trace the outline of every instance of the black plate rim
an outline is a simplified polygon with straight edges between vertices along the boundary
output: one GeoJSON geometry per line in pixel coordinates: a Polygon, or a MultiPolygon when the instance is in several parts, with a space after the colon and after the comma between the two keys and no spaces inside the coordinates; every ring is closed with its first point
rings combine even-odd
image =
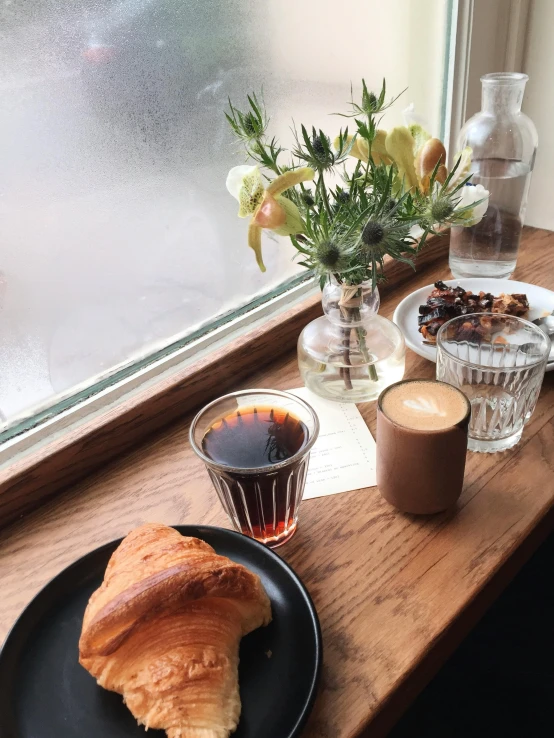
{"type": "MultiPolygon", "coordinates": [[[[322,632],[316,609],[308,591],[300,578],[288,563],[265,544],[231,529],[207,525],[184,525],[177,524],[168,526],[174,528],[184,535],[194,536],[203,540],[202,531],[212,532],[216,534],[223,534],[237,541],[242,545],[251,546],[260,550],[286,571],[301,593],[308,608],[313,627],[315,639],[315,667],[307,698],[292,730],[285,738],[298,738],[307,721],[312,710],[317,694],[317,689],[321,675],[323,659],[322,632]]],[[[29,602],[22,611],[10,629],[0,648],[0,668],[5,652],[11,643],[17,636],[25,615],[40,604],[40,600],[46,596],[47,591],[68,573],[74,567],[82,566],[85,560],[109,551],[113,552],[122,541],[124,537],[113,540],[87,552],[67,566],[49,580],[29,602]]]]}

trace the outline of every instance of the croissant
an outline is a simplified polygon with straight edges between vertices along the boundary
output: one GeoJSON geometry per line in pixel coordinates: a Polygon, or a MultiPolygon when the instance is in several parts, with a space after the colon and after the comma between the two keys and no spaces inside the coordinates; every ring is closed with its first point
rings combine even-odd
{"type": "Polygon", "coordinates": [[[85,612],[79,646],[79,661],[104,688],[120,693],[135,718],[146,727],[166,730],[168,738],[226,738],[237,728],[241,707],[238,688],[238,651],[241,637],[271,621],[271,606],[259,577],[243,566],[215,553],[212,547],[199,539],[181,536],[176,530],[161,524],[146,524],[132,531],[122,542],[110,558],[102,585],[92,594],[85,612]]]}

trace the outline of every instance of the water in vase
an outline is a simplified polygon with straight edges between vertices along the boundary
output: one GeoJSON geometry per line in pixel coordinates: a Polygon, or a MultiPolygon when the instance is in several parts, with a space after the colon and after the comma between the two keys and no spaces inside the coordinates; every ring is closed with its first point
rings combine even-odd
{"type": "Polygon", "coordinates": [[[375,315],[363,325],[350,329],[340,328],[324,318],[320,318],[307,325],[299,339],[298,348],[299,369],[305,385],[318,395],[334,401],[364,402],[375,400],[384,388],[403,378],[405,367],[405,344],[401,333],[395,325],[380,316],[375,315]]]}

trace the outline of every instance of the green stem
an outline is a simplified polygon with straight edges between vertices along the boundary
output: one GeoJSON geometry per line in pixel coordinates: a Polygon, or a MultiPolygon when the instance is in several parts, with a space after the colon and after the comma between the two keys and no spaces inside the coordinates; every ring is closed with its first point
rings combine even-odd
{"type": "MultiPolygon", "coordinates": [[[[350,369],[351,363],[350,355],[351,343],[351,328],[342,328],[343,342],[343,361],[347,366],[341,368],[340,374],[344,381],[346,390],[349,390],[353,388],[350,369]]],[[[377,382],[379,377],[368,350],[366,340],[366,332],[362,325],[357,325],[355,329],[358,340],[360,350],[368,369],[368,376],[371,381],[377,382]]],[[[341,309],[346,323],[361,322],[361,313],[359,308],[345,307],[341,309]]]]}
{"type": "MultiPolygon", "coordinates": [[[[356,331],[358,338],[361,353],[368,367],[368,373],[370,381],[378,381],[378,375],[375,367],[369,354],[365,338],[366,336],[366,332],[363,326],[357,326],[356,331]]],[[[361,320],[360,310],[356,309],[354,318],[357,320],[361,320]]]]}
{"type": "Polygon", "coordinates": [[[268,159],[264,159],[261,155],[254,151],[253,151],[251,147],[245,147],[249,156],[259,163],[262,166],[272,171],[279,176],[282,172],[279,166],[268,151],[268,147],[262,138],[255,138],[257,145],[265,151],[268,159]]]}
{"type": "MultiPolygon", "coordinates": [[[[351,340],[350,333],[351,329],[349,328],[341,328],[343,351],[343,361],[346,366],[340,368],[340,375],[344,382],[346,390],[352,390],[353,386],[351,378],[351,373],[350,368],[351,364],[350,355],[350,350],[351,340]]],[[[340,310],[345,322],[350,322],[350,311],[346,308],[341,307],[340,310]]]]}
{"type": "MultiPolygon", "coordinates": [[[[364,178],[364,190],[367,185],[369,180],[370,161],[372,160],[371,152],[372,145],[374,138],[369,138],[365,140],[367,140],[368,146],[368,160],[366,163],[364,178]]],[[[371,129],[371,117],[368,113],[367,117],[368,119],[368,128],[371,129]]]]}
{"type": "Polygon", "coordinates": [[[377,371],[372,361],[368,351],[365,339],[366,334],[364,328],[360,326],[356,328],[356,330],[360,346],[360,350],[368,366],[368,373],[370,381],[378,381],[378,376],[377,371]]]}
{"type": "Polygon", "coordinates": [[[352,390],[353,388],[351,377],[350,367],[351,363],[350,358],[350,329],[342,329],[343,333],[343,343],[344,347],[343,354],[343,361],[347,366],[341,368],[340,372],[347,390],[352,390]]]}
{"type": "Polygon", "coordinates": [[[330,219],[332,219],[332,213],[329,201],[327,192],[324,181],[323,174],[321,170],[319,170],[318,182],[317,183],[317,188],[319,188],[322,199],[324,203],[325,209],[330,219]]]}
{"type": "Polygon", "coordinates": [[[365,189],[366,188],[369,181],[369,171],[370,167],[371,151],[371,142],[368,141],[369,151],[368,161],[366,163],[364,178],[364,183],[363,188],[365,189]]]}

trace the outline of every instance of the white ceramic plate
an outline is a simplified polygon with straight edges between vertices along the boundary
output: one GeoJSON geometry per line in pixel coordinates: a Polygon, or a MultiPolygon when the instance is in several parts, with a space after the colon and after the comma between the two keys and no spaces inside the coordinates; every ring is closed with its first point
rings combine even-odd
{"type": "MultiPolygon", "coordinates": [[[[504,279],[476,278],[466,278],[457,280],[443,280],[447,286],[460,286],[475,293],[482,291],[498,295],[502,293],[526,293],[530,306],[528,319],[533,320],[550,313],[554,310],[554,292],[531,284],[504,279]]],[[[403,332],[407,346],[419,355],[436,363],[436,347],[423,344],[421,335],[418,330],[418,322],[419,306],[426,303],[428,296],[435,287],[431,284],[412,293],[401,301],[394,312],[393,320],[403,332]]],[[[551,353],[546,371],[554,371],[554,353],[551,353]]]]}

